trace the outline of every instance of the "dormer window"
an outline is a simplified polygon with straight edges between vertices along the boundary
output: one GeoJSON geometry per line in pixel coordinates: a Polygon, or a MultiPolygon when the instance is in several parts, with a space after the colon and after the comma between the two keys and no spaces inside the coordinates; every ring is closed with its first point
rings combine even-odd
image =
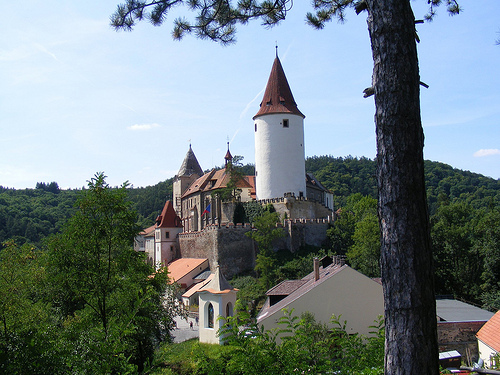
{"type": "Polygon", "coordinates": [[[283,128],[289,128],[289,120],[287,119],[283,119],[282,122],[283,128]]]}

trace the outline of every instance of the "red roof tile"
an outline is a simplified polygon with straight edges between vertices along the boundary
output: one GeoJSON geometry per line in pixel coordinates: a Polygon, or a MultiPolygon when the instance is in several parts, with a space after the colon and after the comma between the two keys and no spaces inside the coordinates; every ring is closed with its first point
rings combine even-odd
{"type": "Polygon", "coordinates": [[[172,228],[176,227],[178,228],[182,227],[181,221],[175,212],[171,201],[168,200],[165,205],[161,213],[156,220],[157,224],[157,227],[162,228],[172,228]]]}
{"type": "Polygon", "coordinates": [[[499,311],[489,320],[488,320],[478,332],[476,336],[480,340],[487,345],[496,351],[500,353],[500,311],[499,311]]]}
{"type": "Polygon", "coordinates": [[[192,271],[198,268],[199,273],[208,266],[208,259],[190,258],[180,258],[168,264],[167,268],[169,273],[169,276],[172,281],[178,281],[192,271]]]}
{"type": "Polygon", "coordinates": [[[289,113],[305,117],[299,110],[293,96],[280,61],[278,57],[276,57],[268,80],[264,96],[262,101],[260,104],[260,108],[256,115],[252,118],[254,119],[259,116],[274,113],[289,113]]]}
{"type": "MultiPolygon", "coordinates": [[[[230,175],[226,172],[226,168],[222,169],[216,170],[215,169],[205,174],[201,177],[194,181],[184,193],[183,192],[182,199],[189,196],[200,191],[205,192],[222,188],[226,187],[230,179],[230,175]]],[[[254,185],[252,185],[250,180],[246,176],[237,182],[236,186],[239,188],[247,188],[254,189],[254,185]]]]}
{"type": "Polygon", "coordinates": [[[274,295],[288,295],[290,294],[299,288],[308,281],[306,280],[285,280],[279,284],[274,287],[270,289],[265,294],[269,296],[274,295]]]}

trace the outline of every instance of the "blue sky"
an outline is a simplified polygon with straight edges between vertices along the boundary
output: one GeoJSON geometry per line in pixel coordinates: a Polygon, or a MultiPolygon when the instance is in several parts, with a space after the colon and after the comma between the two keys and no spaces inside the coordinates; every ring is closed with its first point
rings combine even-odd
{"type": "MultiPolygon", "coordinates": [[[[139,24],[133,32],[115,32],[109,25],[109,17],[114,11],[118,0],[27,0],[20,2],[1,2],[0,11],[3,16],[0,41],[0,185],[17,188],[33,188],[38,181],[56,181],[63,188],[81,188],[97,171],[105,171],[109,184],[118,185],[127,180],[135,186],[153,185],[176,175],[190,143],[203,169],[223,164],[227,139],[231,141],[231,154],[244,156],[244,162],[254,162],[253,116],[257,112],[278,44],[280,58],[299,108],[305,115],[305,137],[306,155],[363,156],[375,158],[374,98],[363,99],[362,90],[371,85],[372,61],[365,15],[349,12],[345,24],[331,22],[320,32],[304,24],[305,13],[310,9],[309,1],[296,1],[286,21],[273,29],[264,29],[257,21],[238,28],[237,43],[226,47],[189,36],[178,42],[171,39],[172,20],[184,10],[176,8],[163,27],[155,27],[146,22],[139,24]]],[[[464,12],[452,18],[441,8],[434,22],[416,26],[421,40],[418,46],[421,80],[431,87],[421,90],[421,107],[425,136],[425,158],[500,179],[500,46],[494,43],[500,36],[500,1],[484,0],[479,7],[473,0],[459,0],[464,12]]],[[[417,19],[425,15],[427,0],[416,0],[411,2],[417,19]]]]}

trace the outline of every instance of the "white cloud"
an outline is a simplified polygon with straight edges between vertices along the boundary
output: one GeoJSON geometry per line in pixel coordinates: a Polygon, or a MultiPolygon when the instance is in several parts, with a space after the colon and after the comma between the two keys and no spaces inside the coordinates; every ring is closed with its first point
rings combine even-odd
{"type": "Polygon", "coordinates": [[[137,131],[145,131],[160,127],[160,125],[156,123],[151,123],[153,124],[137,124],[127,127],[128,130],[137,131]]]}
{"type": "Polygon", "coordinates": [[[500,149],[480,149],[473,154],[474,157],[481,157],[495,155],[500,155],[500,149]]]}

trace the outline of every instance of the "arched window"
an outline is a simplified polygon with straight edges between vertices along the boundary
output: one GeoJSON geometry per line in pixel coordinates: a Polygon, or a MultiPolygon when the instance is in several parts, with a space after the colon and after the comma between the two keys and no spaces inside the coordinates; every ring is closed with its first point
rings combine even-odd
{"type": "Polygon", "coordinates": [[[207,313],[207,327],[210,328],[214,328],[214,309],[212,304],[210,303],[208,304],[207,313]]]}
{"type": "Polygon", "coordinates": [[[231,303],[232,302],[228,302],[226,306],[226,317],[234,316],[233,315],[233,307],[231,303]]]}

